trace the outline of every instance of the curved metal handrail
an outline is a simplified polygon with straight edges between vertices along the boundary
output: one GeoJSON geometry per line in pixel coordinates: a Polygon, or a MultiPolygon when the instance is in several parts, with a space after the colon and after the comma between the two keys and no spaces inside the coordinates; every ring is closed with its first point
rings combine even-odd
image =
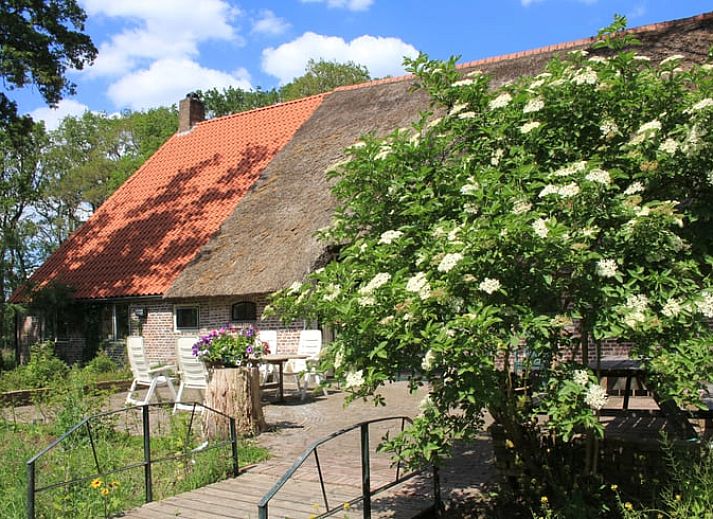
{"type": "MultiPolygon", "coordinates": [[[[145,482],[146,502],[152,501],[151,464],[178,459],[183,455],[174,455],[156,459],[151,458],[149,418],[149,408],[174,406],[175,402],[171,401],[128,406],[95,414],[84,418],[66,431],[43,449],[37,453],[26,462],[28,474],[28,501],[27,505],[28,517],[32,519],[35,515],[35,494],[42,491],[90,480],[96,477],[117,473],[144,466],[145,472],[145,482]],[[141,410],[142,416],[142,435],[144,439],[144,457],[143,461],[106,471],[102,471],[97,457],[92,432],[91,424],[93,420],[133,410],[141,410]],[[92,475],[59,482],[39,488],[36,487],[35,469],[36,463],[82,427],[86,427],[95,462],[97,473],[92,475]]],[[[178,402],[179,404],[192,405],[191,419],[187,434],[191,432],[196,409],[201,408],[225,417],[229,422],[230,440],[218,442],[214,446],[199,449],[204,451],[222,447],[228,444],[232,445],[233,475],[238,476],[237,437],[234,418],[223,412],[195,401],[193,402],[178,402]]]]}
{"type": "MultiPolygon", "coordinates": [[[[402,432],[406,423],[412,424],[413,420],[407,416],[390,416],[360,422],[334,432],[310,444],[295,461],[292,465],[263,497],[258,504],[258,519],[268,519],[268,504],[309,457],[314,454],[319,475],[322,492],[327,511],[318,517],[325,517],[333,514],[342,508],[329,509],[320,466],[317,448],[335,438],[357,429],[361,429],[362,453],[362,460],[363,494],[348,503],[352,504],[364,500],[368,494],[368,505],[365,500],[365,517],[370,517],[370,495],[391,487],[414,476],[423,470],[414,471],[406,476],[399,477],[400,467],[399,461],[395,480],[373,491],[369,487],[370,475],[368,451],[368,427],[372,424],[388,421],[401,420],[401,426],[402,432]]],[[[437,470],[434,466],[434,474],[437,480],[437,470]]],[[[435,498],[439,499],[438,492],[435,498]]]]}

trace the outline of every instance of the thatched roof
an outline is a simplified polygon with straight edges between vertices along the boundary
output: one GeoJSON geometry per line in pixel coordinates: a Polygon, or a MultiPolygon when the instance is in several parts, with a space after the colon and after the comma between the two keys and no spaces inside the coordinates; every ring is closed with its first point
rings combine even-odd
{"type": "MultiPolygon", "coordinates": [[[[331,93],[289,143],[264,171],[261,179],[243,199],[218,232],[177,279],[164,296],[170,298],[188,298],[273,292],[299,280],[324,261],[326,249],[315,237],[315,232],[329,225],[335,206],[324,171],[331,165],[344,157],[344,149],[366,133],[382,135],[418,119],[419,112],[428,108],[428,99],[423,92],[408,92],[413,79],[405,77],[371,82],[367,84],[341,88],[331,93]]],[[[643,44],[637,51],[656,60],[675,53],[684,55],[692,61],[702,61],[713,42],[713,13],[692,18],[634,29],[643,44]]],[[[523,75],[539,73],[553,54],[589,46],[593,39],[585,39],[535,50],[468,63],[461,66],[464,72],[477,68],[492,74],[496,85],[523,75]]]]}

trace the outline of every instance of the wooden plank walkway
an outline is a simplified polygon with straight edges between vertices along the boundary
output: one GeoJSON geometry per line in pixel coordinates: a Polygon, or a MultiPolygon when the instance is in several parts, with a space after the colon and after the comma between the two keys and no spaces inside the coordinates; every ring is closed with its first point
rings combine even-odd
{"type": "MultiPolygon", "coordinates": [[[[362,421],[380,417],[400,415],[413,416],[418,413],[418,405],[424,394],[409,394],[405,383],[396,383],[386,389],[387,407],[374,407],[373,403],[356,401],[344,409],[344,394],[333,392],[327,397],[320,395],[303,402],[288,392],[288,402],[284,405],[267,404],[264,408],[266,419],[272,430],[257,437],[258,443],[270,449],[271,458],[233,478],[140,507],[126,513],[126,519],[148,519],[187,518],[202,519],[257,518],[259,501],[289,468],[308,445],[332,432],[362,421]]],[[[329,507],[337,507],[361,495],[361,479],[359,434],[357,430],[329,442],[319,448],[319,455],[329,507]]],[[[311,456],[269,504],[270,519],[306,518],[324,513],[325,509],[315,461],[311,456]]],[[[488,441],[460,453],[450,467],[444,467],[441,472],[442,492],[445,499],[471,495],[492,476],[491,451],[488,441]]],[[[422,474],[372,497],[372,518],[409,519],[430,506],[434,500],[431,474],[422,474]]],[[[387,454],[373,452],[387,430],[393,435],[401,422],[386,422],[370,429],[371,461],[371,487],[376,488],[393,480],[396,474],[387,454]]],[[[337,513],[335,517],[361,517],[361,505],[354,505],[347,511],[337,513]]]]}

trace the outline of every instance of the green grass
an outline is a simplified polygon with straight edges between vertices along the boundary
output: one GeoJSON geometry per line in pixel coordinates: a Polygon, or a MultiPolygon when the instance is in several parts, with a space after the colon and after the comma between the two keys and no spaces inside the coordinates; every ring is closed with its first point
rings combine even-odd
{"type": "MultiPolygon", "coordinates": [[[[144,468],[139,467],[101,477],[91,485],[97,471],[87,430],[82,428],[39,461],[36,468],[36,484],[38,488],[73,479],[81,479],[76,484],[39,492],[36,498],[36,516],[46,518],[105,517],[142,505],[144,501],[144,468]]],[[[230,445],[190,454],[201,440],[195,432],[186,440],[188,414],[181,414],[169,420],[152,432],[151,450],[154,461],[181,453],[180,459],[154,463],[152,467],[153,496],[156,500],[197,488],[229,477],[232,469],[230,445]]],[[[0,421],[0,503],[3,519],[26,518],[27,494],[27,472],[26,461],[56,438],[51,426],[13,424],[0,421]]],[[[138,414],[120,424],[116,422],[92,422],[92,436],[101,468],[104,472],[143,460],[143,438],[135,434],[135,421],[141,422],[138,414]]],[[[239,461],[241,466],[264,460],[269,456],[267,450],[247,441],[242,441],[239,447],[239,461]]]]}

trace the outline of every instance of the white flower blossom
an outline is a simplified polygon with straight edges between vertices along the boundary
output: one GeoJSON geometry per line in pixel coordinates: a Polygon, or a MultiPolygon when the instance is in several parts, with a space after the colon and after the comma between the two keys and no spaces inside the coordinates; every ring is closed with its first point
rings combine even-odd
{"type": "Polygon", "coordinates": [[[479,190],[479,184],[477,183],[467,183],[462,186],[460,190],[461,194],[467,195],[471,195],[477,193],[479,190]]]}
{"type": "Polygon", "coordinates": [[[596,268],[596,273],[600,276],[606,278],[610,278],[615,276],[618,272],[618,265],[615,259],[601,259],[597,261],[596,268]]]}
{"type": "Polygon", "coordinates": [[[601,56],[593,56],[588,59],[589,62],[595,63],[604,64],[608,62],[608,58],[601,56]]]}
{"type": "Polygon", "coordinates": [[[499,148],[499,149],[495,150],[492,155],[490,160],[490,164],[493,166],[498,166],[505,153],[503,149],[499,148]]]}
{"type": "Polygon", "coordinates": [[[458,118],[463,120],[470,119],[474,119],[476,116],[475,112],[471,111],[467,111],[469,112],[463,112],[457,115],[458,118]]]}
{"type": "Polygon", "coordinates": [[[658,149],[661,151],[670,155],[674,155],[678,149],[679,145],[677,141],[671,138],[667,138],[663,143],[661,143],[658,149]]]}
{"type": "Polygon", "coordinates": [[[429,349],[424,356],[422,360],[421,366],[424,371],[430,371],[433,367],[436,360],[436,356],[435,352],[431,349],[429,349]]]}
{"type": "Polygon", "coordinates": [[[475,78],[483,75],[483,72],[480,70],[475,70],[471,72],[470,71],[467,75],[466,73],[466,77],[475,78]]]}
{"type": "Polygon", "coordinates": [[[302,283],[298,281],[296,281],[292,283],[288,289],[288,293],[290,294],[294,294],[298,293],[301,289],[302,285],[302,283]]]}
{"type": "Polygon", "coordinates": [[[532,228],[536,235],[543,239],[547,237],[549,233],[549,228],[548,230],[546,220],[539,218],[532,223],[532,228]]]}
{"type": "Polygon", "coordinates": [[[605,138],[610,139],[619,133],[619,129],[617,125],[614,121],[606,120],[601,123],[600,128],[601,133],[605,138]]]}
{"type": "Polygon", "coordinates": [[[543,198],[550,195],[559,193],[559,188],[556,186],[552,184],[548,184],[542,189],[538,195],[539,198],[543,198]]]}
{"type": "Polygon", "coordinates": [[[653,120],[644,124],[637,130],[636,134],[653,133],[661,130],[662,126],[659,120],[653,120]]]}
{"type": "Polygon", "coordinates": [[[581,57],[585,57],[589,54],[588,51],[581,49],[576,49],[578,50],[573,50],[568,53],[570,56],[577,57],[577,56],[581,57]]]}
{"type": "Polygon", "coordinates": [[[326,301],[333,301],[337,298],[341,291],[340,285],[333,284],[329,284],[326,288],[323,298],[326,301]]]}
{"type": "Polygon", "coordinates": [[[710,107],[713,106],[713,99],[709,98],[704,98],[693,105],[690,110],[693,111],[699,111],[710,107]]]}
{"type": "Polygon", "coordinates": [[[490,101],[489,106],[491,110],[502,108],[507,106],[512,100],[512,96],[508,93],[503,93],[494,99],[490,101]]]}
{"type": "Polygon", "coordinates": [[[643,183],[639,181],[635,181],[624,191],[624,195],[630,196],[644,191],[645,189],[643,183]]]}
{"type": "Polygon", "coordinates": [[[586,67],[586,68],[578,70],[576,74],[572,77],[572,82],[579,85],[586,84],[592,85],[596,84],[598,77],[596,71],[590,67],[586,67]]]}
{"type": "Polygon", "coordinates": [[[468,86],[473,84],[476,82],[472,79],[467,78],[469,79],[462,79],[457,81],[453,83],[452,84],[451,86],[455,87],[459,87],[468,86]]]}
{"type": "Polygon", "coordinates": [[[611,182],[611,178],[610,174],[606,171],[599,168],[597,168],[590,171],[585,177],[587,180],[605,185],[609,185],[611,182]]]}
{"type": "Polygon", "coordinates": [[[459,253],[447,253],[443,258],[437,268],[438,271],[443,272],[448,272],[454,268],[463,258],[463,254],[459,253]]]}
{"type": "Polygon", "coordinates": [[[600,230],[598,227],[594,226],[595,227],[586,227],[581,230],[581,233],[582,237],[589,239],[595,239],[598,234],[600,230]]]}
{"type": "Polygon", "coordinates": [[[575,183],[573,182],[566,185],[562,186],[557,190],[557,194],[564,198],[570,198],[576,196],[580,191],[580,187],[575,183]]]}
{"type": "Polygon", "coordinates": [[[391,323],[394,319],[394,316],[392,315],[388,315],[380,320],[379,323],[379,324],[383,325],[387,325],[391,323]]]}
{"type": "MultiPolygon", "coordinates": [[[[428,123],[426,127],[429,128],[431,128],[439,124],[442,120],[441,116],[432,120],[428,123]]],[[[463,105],[464,108],[468,106],[467,105],[463,105]]]]}
{"type": "Polygon", "coordinates": [[[638,311],[644,311],[648,308],[649,300],[647,296],[643,294],[636,294],[632,295],[629,295],[625,304],[626,308],[638,311]]]}
{"type": "Polygon", "coordinates": [[[635,209],[635,213],[637,217],[646,217],[650,215],[650,207],[646,206],[643,207],[635,209]]]}
{"type": "Polygon", "coordinates": [[[343,350],[339,349],[335,355],[333,363],[333,367],[338,370],[342,365],[343,363],[344,355],[343,350]]]}
{"type": "Polygon", "coordinates": [[[346,379],[345,384],[346,388],[358,388],[364,385],[365,379],[364,380],[363,370],[359,370],[354,372],[350,372],[346,375],[346,379]]]}
{"type": "Polygon", "coordinates": [[[663,315],[669,318],[673,318],[679,315],[683,308],[680,299],[676,298],[671,298],[663,305],[662,312],[663,315]]]}
{"type": "Polygon", "coordinates": [[[531,132],[533,130],[541,126],[541,123],[537,121],[534,121],[526,123],[520,127],[520,132],[523,134],[527,134],[531,132]]]}
{"type": "Polygon", "coordinates": [[[696,306],[699,312],[709,319],[713,319],[713,294],[706,292],[702,294],[702,299],[696,302],[696,306]]]}
{"type": "Polygon", "coordinates": [[[589,374],[587,370],[583,369],[574,370],[573,377],[574,382],[583,387],[586,387],[589,383],[589,374]]]}
{"type": "Polygon", "coordinates": [[[518,200],[514,205],[512,210],[513,214],[519,215],[528,212],[532,208],[532,204],[525,200],[518,200]]]}
{"type": "Polygon", "coordinates": [[[676,54],[668,57],[662,60],[659,65],[662,66],[666,65],[673,62],[677,62],[681,60],[685,59],[684,55],[676,54]]]}
{"type": "Polygon", "coordinates": [[[544,100],[540,98],[531,99],[524,107],[522,112],[526,114],[529,113],[537,112],[543,109],[545,105],[544,100]]]}
{"type": "Polygon", "coordinates": [[[538,79],[534,81],[529,85],[530,89],[536,89],[544,85],[545,81],[544,79],[538,79]]]}
{"type": "Polygon", "coordinates": [[[383,273],[383,272],[375,275],[369,283],[358,290],[361,295],[369,295],[373,293],[377,289],[389,282],[392,276],[388,273],[383,273]]]}
{"type": "Polygon", "coordinates": [[[450,110],[448,115],[452,116],[458,114],[470,106],[466,103],[457,103],[450,110]]]}
{"type": "Polygon", "coordinates": [[[424,272],[418,272],[407,281],[406,290],[409,292],[418,293],[420,298],[426,300],[431,294],[431,288],[424,272]]]}
{"type": "Polygon", "coordinates": [[[497,291],[501,288],[501,284],[498,279],[490,278],[485,278],[479,285],[479,290],[480,290],[490,295],[497,291]]]}
{"type": "Polygon", "coordinates": [[[387,144],[381,146],[379,151],[375,157],[375,160],[382,160],[386,158],[391,152],[391,146],[387,144]]]}
{"type": "Polygon", "coordinates": [[[633,58],[635,61],[650,62],[651,60],[651,58],[647,56],[638,54],[636,54],[633,58]]]}
{"type": "Polygon", "coordinates": [[[391,244],[395,240],[399,238],[403,235],[403,232],[396,230],[388,230],[381,234],[379,241],[380,244],[391,244]]]}
{"type": "Polygon", "coordinates": [[[587,405],[591,408],[595,410],[600,410],[604,407],[606,403],[608,398],[605,389],[600,386],[596,384],[591,384],[587,390],[584,400],[587,405]]]}
{"type": "Polygon", "coordinates": [[[359,305],[364,306],[373,306],[377,303],[373,295],[363,295],[358,298],[358,301],[359,305]]]}
{"type": "Polygon", "coordinates": [[[642,323],[646,321],[646,317],[643,311],[637,310],[633,310],[635,311],[630,312],[625,316],[624,321],[625,325],[632,329],[636,329],[642,323]]]}
{"type": "Polygon", "coordinates": [[[563,177],[571,175],[585,170],[587,165],[587,161],[578,161],[562,167],[553,172],[551,176],[559,177],[563,177]]]}
{"type": "Polygon", "coordinates": [[[358,149],[362,148],[366,146],[366,142],[360,140],[356,142],[349,147],[351,149],[358,149]]]}

